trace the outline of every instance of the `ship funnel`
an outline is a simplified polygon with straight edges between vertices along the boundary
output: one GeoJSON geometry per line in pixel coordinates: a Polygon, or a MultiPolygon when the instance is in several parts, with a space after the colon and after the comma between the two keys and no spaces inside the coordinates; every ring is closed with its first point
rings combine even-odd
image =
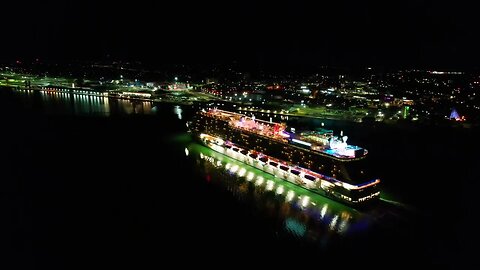
{"type": "Polygon", "coordinates": [[[348,138],[348,136],[343,136],[342,139],[343,143],[347,143],[346,142],[348,138]]]}

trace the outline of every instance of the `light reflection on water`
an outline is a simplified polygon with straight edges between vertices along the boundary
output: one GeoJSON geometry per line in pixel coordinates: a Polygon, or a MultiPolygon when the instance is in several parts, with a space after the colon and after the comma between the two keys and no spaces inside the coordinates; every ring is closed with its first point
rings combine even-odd
{"type": "Polygon", "coordinates": [[[179,105],[176,105],[174,108],[174,112],[177,116],[179,120],[182,120],[182,113],[183,111],[179,105]]]}
{"type": "Polygon", "coordinates": [[[304,189],[221,154],[199,144],[193,143],[185,148],[191,158],[195,159],[199,169],[209,181],[224,188],[240,201],[251,203],[253,207],[263,212],[265,216],[277,218],[280,225],[278,229],[280,233],[286,233],[298,239],[325,244],[332,237],[348,237],[352,232],[356,232],[357,228],[368,229],[370,221],[368,216],[356,210],[304,189]]]}
{"type": "Polygon", "coordinates": [[[120,99],[89,95],[65,93],[61,92],[49,91],[19,90],[12,90],[15,92],[22,98],[27,107],[37,105],[42,107],[42,112],[60,114],[86,115],[109,116],[115,114],[144,114],[148,115],[156,112],[151,102],[147,101],[120,99]]]}

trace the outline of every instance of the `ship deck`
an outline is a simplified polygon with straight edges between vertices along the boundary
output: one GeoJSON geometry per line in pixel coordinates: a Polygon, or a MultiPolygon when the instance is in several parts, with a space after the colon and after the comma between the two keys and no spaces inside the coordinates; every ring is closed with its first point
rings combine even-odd
{"type": "MultiPolygon", "coordinates": [[[[288,138],[293,141],[299,142],[305,146],[312,146],[311,142],[301,141],[302,137],[297,135],[286,135],[283,130],[279,131],[275,131],[275,126],[283,126],[279,123],[266,121],[252,118],[243,114],[216,109],[204,113],[208,115],[227,122],[234,128],[273,140],[277,141],[297,147],[297,145],[290,143],[288,138]],[[242,121],[242,119],[250,119],[247,121],[242,121]]],[[[334,158],[343,161],[352,161],[362,159],[367,155],[368,151],[364,148],[364,155],[357,157],[349,155],[343,155],[337,150],[317,145],[313,145],[310,149],[302,148],[306,150],[318,154],[334,158]]],[[[353,145],[347,145],[346,150],[356,151],[363,148],[353,145]]]]}

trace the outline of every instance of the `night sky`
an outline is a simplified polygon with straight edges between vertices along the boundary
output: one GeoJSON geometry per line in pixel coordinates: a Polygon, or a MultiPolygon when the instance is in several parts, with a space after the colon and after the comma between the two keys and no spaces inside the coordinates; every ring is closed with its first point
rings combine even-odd
{"type": "Polygon", "coordinates": [[[263,2],[246,0],[235,1],[152,1],[148,3],[133,1],[129,4],[118,3],[113,5],[91,1],[42,1],[43,3],[19,1],[2,3],[2,32],[0,61],[37,58],[54,61],[120,59],[162,64],[169,63],[222,63],[236,61],[248,67],[278,67],[293,68],[326,65],[349,66],[433,67],[448,68],[477,67],[480,59],[479,21],[475,18],[479,10],[472,4],[455,1],[398,0],[388,1],[310,1],[263,2]]]}

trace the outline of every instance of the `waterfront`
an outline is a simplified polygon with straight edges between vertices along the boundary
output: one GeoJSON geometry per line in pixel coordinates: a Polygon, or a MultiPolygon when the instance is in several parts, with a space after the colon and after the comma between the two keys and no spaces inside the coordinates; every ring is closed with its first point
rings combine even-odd
{"type": "Polygon", "coordinates": [[[23,92],[2,90],[0,94],[3,128],[2,138],[5,148],[3,152],[2,210],[7,214],[2,233],[12,258],[21,264],[44,265],[54,268],[66,268],[81,257],[86,258],[82,263],[88,264],[97,259],[107,266],[114,257],[119,266],[123,261],[135,265],[155,262],[163,264],[174,259],[166,258],[158,262],[156,258],[176,254],[211,257],[216,256],[246,263],[251,256],[273,266],[292,259],[296,264],[311,263],[310,257],[324,264],[341,265],[341,258],[346,257],[356,260],[370,259],[361,263],[366,266],[382,258],[419,260],[421,264],[448,266],[463,255],[450,256],[452,251],[463,248],[459,241],[466,241],[470,234],[465,229],[473,203],[470,196],[476,183],[469,182],[474,178],[474,132],[444,129],[436,136],[418,127],[408,130],[334,122],[328,123],[344,130],[368,149],[385,186],[384,200],[378,207],[364,211],[358,211],[278,180],[194,143],[185,131],[185,124],[192,112],[187,106],[138,104],[127,101],[79,99],[51,94],[31,96],[23,92]],[[167,248],[167,253],[161,253],[161,248],[167,248]],[[433,159],[433,165],[425,159],[433,159]],[[396,203],[407,204],[406,208],[396,203]]]}

